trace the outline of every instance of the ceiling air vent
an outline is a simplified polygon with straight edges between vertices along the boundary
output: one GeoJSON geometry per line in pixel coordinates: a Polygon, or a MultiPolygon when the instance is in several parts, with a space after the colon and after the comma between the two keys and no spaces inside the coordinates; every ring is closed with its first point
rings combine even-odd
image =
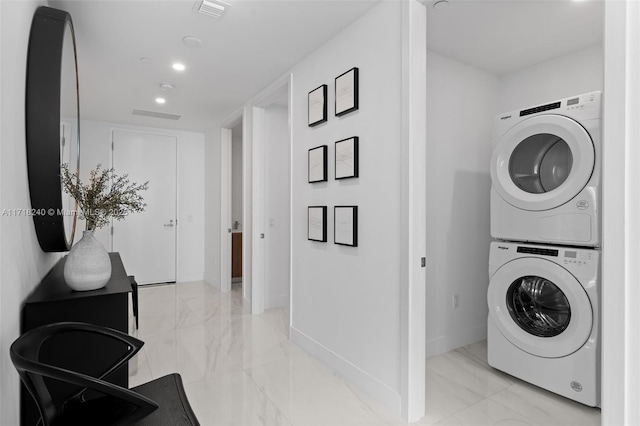
{"type": "Polygon", "coordinates": [[[198,12],[203,14],[217,18],[221,18],[226,9],[231,6],[230,3],[220,0],[204,0],[197,2],[196,6],[198,12]]]}
{"type": "Polygon", "coordinates": [[[172,120],[179,120],[181,117],[181,115],[171,114],[151,111],[136,109],[134,109],[132,113],[133,115],[149,117],[172,120]]]}

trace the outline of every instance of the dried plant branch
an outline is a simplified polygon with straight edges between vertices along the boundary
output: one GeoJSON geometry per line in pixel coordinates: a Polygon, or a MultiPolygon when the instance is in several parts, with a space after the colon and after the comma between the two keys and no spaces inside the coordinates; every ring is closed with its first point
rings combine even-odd
{"type": "Polygon", "coordinates": [[[77,201],[80,208],[79,218],[86,221],[86,230],[98,229],[108,224],[111,218],[118,220],[124,219],[129,213],[142,212],[147,206],[139,192],[148,189],[148,181],[143,184],[132,182],[128,179],[128,175],[119,176],[115,174],[114,169],[102,169],[100,164],[90,173],[88,186],[81,182],[77,173],[70,173],[69,165],[65,163],[61,167],[61,179],[64,190],[77,201]]]}

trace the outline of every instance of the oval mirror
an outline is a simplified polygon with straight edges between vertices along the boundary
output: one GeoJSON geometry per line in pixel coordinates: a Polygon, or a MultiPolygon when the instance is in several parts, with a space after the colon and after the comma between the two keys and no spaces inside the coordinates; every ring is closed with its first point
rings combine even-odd
{"type": "Polygon", "coordinates": [[[37,238],[43,251],[48,252],[68,251],[73,243],[77,218],[75,201],[62,190],[60,164],[67,163],[72,173],[78,173],[80,138],[78,79],[75,38],[71,17],[67,12],[43,6],[37,9],[32,22],[28,53],[26,95],[26,137],[29,185],[32,211],[37,238]]]}

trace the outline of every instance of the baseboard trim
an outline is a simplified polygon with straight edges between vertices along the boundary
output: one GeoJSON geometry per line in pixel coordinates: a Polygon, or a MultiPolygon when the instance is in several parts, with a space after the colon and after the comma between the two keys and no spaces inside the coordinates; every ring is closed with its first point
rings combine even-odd
{"type": "Polygon", "coordinates": [[[288,306],[289,302],[289,295],[284,294],[286,295],[278,295],[267,298],[269,299],[266,301],[265,310],[267,310],[277,308],[284,308],[288,306]]]}
{"type": "Polygon", "coordinates": [[[376,378],[321,344],[296,328],[290,327],[290,337],[291,341],[322,362],[341,376],[346,380],[371,396],[385,406],[400,418],[401,414],[401,394],[376,378]]]}
{"type": "Polygon", "coordinates": [[[220,284],[218,279],[217,279],[213,276],[205,273],[204,276],[204,281],[208,284],[219,290],[221,289],[220,284]]]}
{"type": "Polygon", "coordinates": [[[459,347],[468,345],[487,338],[487,326],[485,324],[476,327],[456,332],[456,335],[442,336],[426,340],[426,357],[428,358],[442,354],[459,347]]]}
{"type": "Polygon", "coordinates": [[[178,278],[177,279],[178,282],[187,282],[200,281],[204,281],[204,274],[179,274],[178,278]]]}

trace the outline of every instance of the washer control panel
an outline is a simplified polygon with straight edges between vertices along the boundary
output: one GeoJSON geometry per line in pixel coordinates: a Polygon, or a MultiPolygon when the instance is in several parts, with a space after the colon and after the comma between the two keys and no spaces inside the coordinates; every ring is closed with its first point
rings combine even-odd
{"type": "MultiPolygon", "coordinates": [[[[599,276],[601,250],[597,248],[582,247],[576,246],[559,246],[521,243],[502,241],[493,241],[490,246],[489,267],[490,277],[506,264],[517,259],[527,258],[534,259],[543,259],[564,268],[570,273],[574,275],[578,280],[584,283],[594,283],[599,276]]],[[[533,265],[533,270],[537,267],[533,265]]]]}
{"type": "Polygon", "coordinates": [[[585,265],[591,261],[593,256],[592,252],[587,251],[583,250],[576,250],[564,249],[562,257],[562,263],[566,265],[574,265],[578,266],[585,265]]]}
{"type": "MultiPolygon", "coordinates": [[[[574,265],[578,266],[585,265],[593,260],[593,250],[575,249],[566,248],[558,249],[557,247],[551,248],[536,246],[517,246],[516,251],[518,253],[532,254],[537,256],[550,257],[556,258],[565,265],[574,265]]],[[[498,248],[508,250],[509,246],[498,246],[498,248]]]]}

